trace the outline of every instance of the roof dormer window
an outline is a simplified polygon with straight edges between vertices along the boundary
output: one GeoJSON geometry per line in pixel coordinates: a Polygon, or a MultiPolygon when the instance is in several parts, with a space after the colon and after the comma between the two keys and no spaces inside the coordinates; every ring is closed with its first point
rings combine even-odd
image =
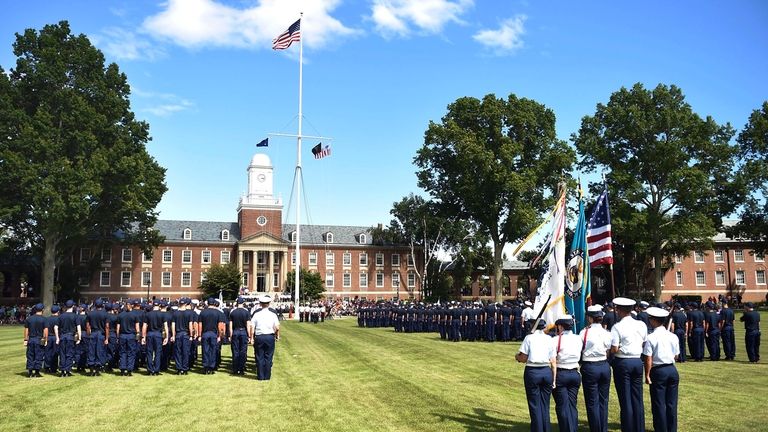
{"type": "Polygon", "coordinates": [[[183,232],[183,239],[186,240],[191,240],[192,238],[192,230],[188,228],[185,228],[183,232]]]}
{"type": "Polygon", "coordinates": [[[359,233],[358,240],[359,244],[366,244],[367,242],[367,236],[365,233],[361,233],[360,235],[359,233]]]}
{"type": "Polygon", "coordinates": [[[326,243],[332,243],[334,242],[334,238],[333,233],[329,232],[325,234],[325,239],[326,243]]]}
{"type": "Polygon", "coordinates": [[[290,241],[294,243],[297,241],[297,233],[295,231],[290,233],[290,241]]]}
{"type": "Polygon", "coordinates": [[[221,240],[224,241],[229,241],[230,239],[230,231],[225,229],[221,231],[221,240]]]}

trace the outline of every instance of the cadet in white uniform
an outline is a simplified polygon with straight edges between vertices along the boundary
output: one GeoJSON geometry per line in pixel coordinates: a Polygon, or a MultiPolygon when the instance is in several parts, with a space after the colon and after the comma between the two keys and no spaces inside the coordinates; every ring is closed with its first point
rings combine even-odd
{"type": "Polygon", "coordinates": [[[572,332],[574,322],[570,315],[566,315],[555,322],[559,334],[551,340],[556,351],[556,362],[557,366],[556,383],[553,394],[556,405],[556,412],[560,432],[576,432],[578,428],[578,420],[577,399],[579,388],[581,384],[581,376],[578,369],[583,347],[583,343],[579,336],[572,332]]]}
{"type": "Polygon", "coordinates": [[[677,432],[677,410],[679,379],[679,375],[674,364],[680,355],[679,340],[675,334],[668,331],[663,324],[669,313],[662,308],[652,307],[647,310],[650,323],[654,330],[648,337],[643,352],[645,359],[645,381],[650,387],[654,432],[677,432]]]}
{"type": "Polygon", "coordinates": [[[257,367],[257,380],[269,380],[271,376],[272,361],[275,348],[275,343],[279,338],[280,325],[277,315],[268,309],[271,301],[271,297],[267,295],[259,297],[261,309],[255,313],[251,319],[250,324],[248,328],[249,338],[254,344],[257,367]]]}
{"type": "Polygon", "coordinates": [[[531,424],[530,432],[547,432],[551,430],[550,415],[550,398],[556,377],[557,369],[555,347],[552,342],[552,338],[543,332],[546,324],[542,319],[532,334],[526,336],[515,359],[519,362],[525,363],[524,380],[531,424]]]}
{"type": "Polygon", "coordinates": [[[643,396],[643,362],[640,358],[647,335],[647,328],[644,322],[632,318],[631,313],[636,301],[626,298],[618,297],[613,300],[619,321],[611,329],[611,351],[614,355],[613,364],[614,383],[620,407],[621,431],[626,432],[645,432],[645,427],[643,396]]]}
{"type": "Polygon", "coordinates": [[[591,432],[608,432],[608,406],[611,376],[611,371],[607,359],[607,355],[611,347],[611,334],[602,325],[604,313],[600,305],[589,306],[586,315],[590,325],[581,331],[579,335],[584,344],[581,367],[582,382],[588,421],[591,432]]]}

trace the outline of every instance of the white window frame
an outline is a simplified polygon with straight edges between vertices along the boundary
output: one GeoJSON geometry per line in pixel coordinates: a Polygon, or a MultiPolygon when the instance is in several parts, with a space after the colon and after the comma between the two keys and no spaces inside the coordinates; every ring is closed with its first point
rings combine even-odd
{"type": "Polygon", "coordinates": [[[352,254],[349,252],[345,252],[343,253],[342,262],[344,267],[351,267],[352,258],[352,254]]]}
{"type": "Polygon", "coordinates": [[[392,272],[391,275],[391,288],[395,288],[399,287],[400,283],[400,273],[398,272],[392,272]]]}
{"type": "Polygon", "coordinates": [[[367,235],[363,233],[359,235],[359,239],[358,240],[359,244],[366,244],[367,242],[367,235]]]}
{"type": "Polygon", "coordinates": [[[230,239],[230,234],[229,230],[225,229],[223,231],[222,229],[220,236],[222,241],[229,241],[230,239]]]}
{"type": "Polygon", "coordinates": [[[359,255],[359,265],[362,266],[367,266],[368,264],[368,254],[365,252],[361,252],[359,255]]]}
{"type": "Polygon", "coordinates": [[[249,251],[242,251],[241,256],[242,256],[242,260],[244,265],[249,265],[250,263],[250,255],[249,251]]]}
{"type": "Polygon", "coordinates": [[[121,262],[126,263],[132,263],[133,252],[132,249],[128,248],[123,248],[121,252],[121,262]]]}
{"type": "Polygon", "coordinates": [[[706,273],[703,271],[696,271],[695,274],[696,286],[705,286],[706,284],[706,273]],[[702,277],[701,283],[699,280],[699,275],[703,276],[702,277]]]}
{"type": "Polygon", "coordinates": [[[162,252],[162,263],[167,264],[172,263],[173,261],[173,250],[169,249],[164,249],[162,252]]]}
{"type": "Polygon", "coordinates": [[[335,264],[335,254],[332,252],[328,251],[325,255],[325,265],[328,266],[334,266],[335,264]]]}
{"type": "Polygon", "coordinates": [[[183,232],[183,240],[191,240],[192,238],[192,230],[189,228],[185,228],[183,232]]]}
{"type": "Polygon", "coordinates": [[[121,274],[121,287],[129,287],[131,286],[132,278],[132,272],[128,271],[122,271],[121,274]],[[126,281],[126,274],[127,276],[127,284],[126,281]]]}
{"type": "Polygon", "coordinates": [[[704,263],[705,261],[705,256],[703,251],[694,251],[694,262],[697,263],[704,263]]]}
{"type": "Polygon", "coordinates": [[[326,232],[326,243],[334,243],[334,236],[332,232],[328,232],[327,234],[326,232]]]}
{"type": "Polygon", "coordinates": [[[368,273],[366,272],[360,272],[359,275],[359,284],[360,288],[367,288],[368,286],[368,273]]]}
{"type": "Polygon", "coordinates": [[[408,272],[407,277],[407,286],[410,288],[415,288],[416,284],[416,273],[414,272],[408,272]]]}
{"type": "Polygon", "coordinates": [[[81,248],[80,251],[80,262],[86,262],[90,260],[91,251],[90,248],[81,248]]]}
{"type": "Polygon", "coordinates": [[[296,243],[297,241],[297,234],[294,230],[294,232],[291,232],[289,236],[292,243],[296,243]]]}
{"type": "Polygon", "coordinates": [[[681,271],[677,271],[676,274],[676,285],[679,286],[683,286],[683,272],[681,271]]]}
{"type": "Polygon", "coordinates": [[[192,250],[186,249],[182,251],[182,264],[191,264],[192,262],[192,250]]]}
{"type": "Polygon", "coordinates": [[[716,270],[715,273],[715,284],[718,286],[725,286],[726,284],[726,280],[725,271],[721,270],[716,270]]]}
{"type": "Polygon", "coordinates": [[[295,267],[296,265],[296,252],[294,251],[295,252],[291,252],[291,265],[295,267]]]}
{"type": "Polygon", "coordinates": [[[112,249],[110,248],[102,248],[101,253],[101,261],[105,263],[111,263],[112,257],[112,249]]]}
{"type": "Polygon", "coordinates": [[[152,257],[148,258],[144,252],[141,252],[141,257],[142,263],[152,263],[152,257]]]}
{"type": "Polygon", "coordinates": [[[384,273],[381,271],[377,271],[375,275],[376,279],[375,283],[377,288],[383,288],[384,286],[384,273]]]}
{"type": "Polygon", "coordinates": [[[675,263],[679,263],[678,264],[683,262],[683,258],[680,254],[676,254],[675,253],[674,258],[675,263]]]}
{"type": "Polygon", "coordinates": [[[391,266],[394,267],[399,267],[400,265],[400,254],[396,253],[395,253],[391,255],[391,266]]]}
{"type": "Polygon", "coordinates": [[[410,267],[415,267],[415,263],[413,254],[407,254],[407,266],[410,267]]]}
{"type": "Polygon", "coordinates": [[[143,271],[141,275],[141,286],[143,287],[147,287],[151,285],[152,279],[152,272],[148,271],[143,271]]]}
{"type": "Polygon", "coordinates": [[[343,282],[342,286],[345,288],[350,288],[351,286],[351,275],[349,272],[345,272],[344,274],[343,272],[343,282]]]}
{"type": "Polygon", "coordinates": [[[201,272],[200,275],[200,283],[202,283],[206,281],[207,277],[207,272],[201,272]]]}
{"type": "Polygon", "coordinates": [[[756,270],[755,271],[755,275],[756,285],[766,285],[766,271],[763,269],[758,269],[756,270]],[[762,276],[762,282],[760,276],[759,278],[760,273],[762,276]]]}
{"type": "Polygon", "coordinates": [[[743,249],[734,249],[734,262],[741,263],[745,262],[744,261],[744,253],[743,249]]]}
{"type": "Polygon", "coordinates": [[[384,253],[376,253],[375,258],[376,261],[375,262],[377,267],[383,267],[384,265],[384,253]]]}
{"type": "Polygon", "coordinates": [[[714,262],[719,263],[723,263],[724,261],[724,251],[720,249],[721,250],[715,250],[714,253],[714,262]]]}
{"type": "Polygon", "coordinates": [[[191,284],[192,278],[192,273],[190,272],[182,272],[181,275],[181,286],[184,287],[190,287],[193,285],[191,284]]]}
{"type": "Polygon", "coordinates": [[[273,288],[275,288],[279,287],[280,279],[280,275],[278,272],[274,272],[273,274],[272,283],[273,288]]]}
{"type": "Polygon", "coordinates": [[[313,251],[308,254],[308,265],[311,266],[317,266],[317,262],[318,258],[317,252],[313,251]]]}
{"type": "Polygon", "coordinates": [[[211,264],[212,260],[212,251],[207,249],[202,251],[201,256],[201,264],[211,264]]]}
{"type": "Polygon", "coordinates": [[[761,262],[759,263],[765,262],[765,257],[764,253],[755,253],[753,254],[754,262],[761,262]]]}
{"type": "Polygon", "coordinates": [[[163,271],[161,275],[161,286],[164,287],[170,287],[172,284],[172,272],[168,271],[163,271]],[[166,275],[168,276],[167,283],[166,282],[166,275]]]}
{"type": "Polygon", "coordinates": [[[99,286],[102,287],[110,287],[111,285],[111,272],[109,271],[101,271],[100,273],[99,286]],[[106,278],[107,282],[105,285],[104,281],[104,277],[106,274],[106,278]]]}
{"type": "Polygon", "coordinates": [[[332,271],[326,271],[325,278],[325,286],[328,288],[333,288],[334,286],[334,272],[332,271]]]}
{"type": "Polygon", "coordinates": [[[746,285],[746,272],[743,270],[736,270],[734,280],[735,284],[740,285],[746,285]],[[741,281],[739,281],[739,276],[741,276],[741,281]]]}
{"type": "Polygon", "coordinates": [[[230,255],[230,251],[224,250],[220,252],[220,263],[223,264],[228,264],[230,261],[231,256],[230,255]]]}
{"type": "Polygon", "coordinates": [[[241,283],[243,287],[248,287],[249,279],[249,273],[247,272],[243,272],[242,275],[242,279],[241,283]]]}

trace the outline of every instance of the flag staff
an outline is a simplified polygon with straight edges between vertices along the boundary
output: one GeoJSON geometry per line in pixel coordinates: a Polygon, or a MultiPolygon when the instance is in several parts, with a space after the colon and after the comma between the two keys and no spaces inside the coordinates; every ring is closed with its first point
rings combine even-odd
{"type": "MultiPolygon", "coordinates": [[[[609,271],[611,279],[611,299],[612,301],[615,297],[616,299],[615,282],[613,263],[613,259],[609,264],[609,271]]],[[[604,173],[602,173],[602,178],[604,186],[604,190],[605,188],[607,191],[607,184],[606,177],[604,173]]],[[[607,211],[610,211],[609,207],[607,211]]]]}
{"type": "MultiPolygon", "coordinates": [[[[299,303],[301,259],[300,250],[301,237],[300,220],[302,172],[301,163],[302,122],[303,113],[302,112],[303,80],[303,37],[299,37],[299,86],[298,117],[297,152],[297,160],[296,173],[295,177],[297,194],[296,209],[296,249],[295,247],[296,260],[294,280],[294,310],[298,312],[299,303]]],[[[299,314],[295,313],[294,319],[299,320],[299,314]]],[[[303,12],[301,12],[299,22],[303,17],[303,12]]]]}

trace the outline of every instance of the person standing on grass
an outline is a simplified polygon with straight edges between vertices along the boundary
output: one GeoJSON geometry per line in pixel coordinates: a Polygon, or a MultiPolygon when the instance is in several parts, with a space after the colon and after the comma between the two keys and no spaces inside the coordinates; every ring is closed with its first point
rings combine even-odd
{"type": "Polygon", "coordinates": [[[279,340],[279,334],[280,326],[278,318],[276,314],[269,310],[269,305],[271,301],[270,297],[266,295],[259,297],[259,301],[261,309],[255,313],[251,319],[248,329],[249,341],[254,344],[258,380],[269,380],[271,377],[271,371],[275,346],[275,342],[279,340]]]}
{"type": "Polygon", "coordinates": [[[167,337],[163,336],[168,334],[168,329],[164,314],[160,309],[163,304],[155,303],[152,305],[148,305],[146,309],[147,311],[142,328],[142,345],[146,345],[147,349],[146,365],[150,376],[160,375],[161,361],[161,353],[162,349],[168,342],[167,337]]]}
{"type": "Polygon", "coordinates": [[[89,376],[98,376],[107,362],[107,348],[109,341],[109,336],[110,330],[108,320],[108,315],[104,308],[103,300],[97,298],[94,303],[95,308],[88,313],[86,319],[86,332],[89,336],[88,341],[89,345],[87,348],[87,365],[90,370],[89,376]]]}
{"type": "Polygon", "coordinates": [[[67,377],[72,376],[71,370],[73,366],[75,353],[74,348],[80,341],[81,328],[77,321],[77,318],[74,309],[75,303],[71,300],[66,300],[65,305],[66,311],[60,316],[57,324],[54,328],[56,335],[56,343],[59,347],[61,377],[67,377]]]}
{"type": "Polygon", "coordinates": [[[54,304],[51,308],[51,316],[47,317],[48,338],[45,350],[45,369],[47,373],[56,374],[58,369],[59,355],[58,345],[56,341],[55,327],[58,323],[60,312],[60,307],[54,304]]]}
{"type": "Polygon", "coordinates": [[[117,328],[117,306],[111,303],[105,303],[105,309],[107,313],[108,324],[110,330],[108,336],[107,352],[106,371],[111,372],[118,365],[119,357],[119,338],[116,330],[117,328]]]}
{"type": "Polygon", "coordinates": [[[760,329],[760,314],[754,310],[754,304],[748,301],[745,305],[744,312],[739,321],[744,322],[745,330],[745,340],[747,355],[750,363],[757,363],[760,359],[760,338],[761,334],[760,329]]]}
{"type": "Polygon", "coordinates": [[[573,324],[573,318],[569,315],[565,315],[555,322],[559,334],[552,341],[555,347],[557,368],[556,383],[553,390],[553,394],[556,405],[556,413],[560,432],[576,432],[578,428],[578,418],[577,399],[579,388],[581,384],[581,376],[579,372],[579,363],[583,347],[582,339],[572,332],[573,324]]]}
{"type": "Polygon", "coordinates": [[[198,328],[197,332],[202,348],[202,359],[203,373],[207,375],[215,373],[217,357],[218,345],[224,332],[224,324],[223,315],[215,306],[219,303],[213,298],[209,298],[206,308],[199,314],[198,328]]]}
{"type": "Polygon", "coordinates": [[[645,382],[649,385],[652,409],[654,432],[677,432],[677,414],[679,375],[674,364],[680,353],[678,337],[666,329],[664,325],[668,312],[661,308],[653,307],[648,309],[649,319],[654,331],[648,335],[643,351],[645,358],[644,364],[645,376],[645,382]]]}
{"type": "Polygon", "coordinates": [[[686,336],[689,332],[689,324],[687,316],[680,303],[674,303],[674,307],[671,316],[672,326],[672,330],[678,338],[680,353],[679,358],[679,362],[686,362],[686,352],[685,348],[686,336]]]}
{"type": "MultiPolygon", "coordinates": [[[[735,316],[733,311],[729,306],[727,302],[724,302],[720,313],[721,319],[720,323],[721,327],[721,335],[725,360],[735,360],[735,345],[734,326],[735,316]]],[[[684,356],[683,349],[681,346],[681,362],[684,356]]]]}
{"type": "Polygon", "coordinates": [[[250,314],[244,307],[244,298],[238,297],[236,301],[236,307],[231,310],[229,318],[229,332],[231,336],[232,366],[232,373],[235,375],[244,375],[246,366],[248,348],[249,344],[248,325],[250,318],[250,314]]]}
{"type": "Polygon", "coordinates": [[[641,357],[643,346],[647,337],[647,327],[642,321],[636,320],[631,316],[632,309],[636,302],[634,300],[622,297],[616,297],[613,301],[619,321],[611,329],[611,351],[614,355],[613,366],[614,383],[620,406],[621,431],[626,432],[645,432],[645,423],[643,399],[643,363],[641,357]]]}
{"type": "Polygon", "coordinates": [[[138,350],[138,339],[140,336],[140,325],[138,315],[133,312],[133,308],[138,306],[138,302],[129,302],[123,311],[118,314],[116,331],[117,330],[119,341],[119,360],[118,365],[122,376],[131,376],[136,364],[136,357],[138,350]]]}
{"type": "Polygon", "coordinates": [[[704,328],[707,350],[709,353],[710,361],[720,361],[720,316],[716,310],[715,304],[710,301],[706,303],[706,310],[704,324],[704,328]]]}
{"type": "Polygon", "coordinates": [[[26,365],[28,372],[28,377],[41,377],[40,370],[42,368],[45,357],[45,345],[47,342],[48,336],[47,319],[41,315],[45,306],[41,303],[36,305],[32,308],[31,313],[24,322],[24,345],[26,348],[26,365]]]}
{"type": "Polygon", "coordinates": [[[530,328],[534,329],[533,333],[525,337],[516,356],[516,361],[527,364],[524,371],[524,381],[531,423],[530,432],[549,432],[551,428],[550,415],[550,398],[557,375],[557,367],[555,346],[552,342],[552,338],[543,332],[546,325],[545,321],[541,320],[537,322],[531,321],[530,328]]]}
{"type": "Polygon", "coordinates": [[[704,351],[704,342],[705,338],[704,325],[704,315],[699,309],[699,304],[695,302],[691,302],[691,310],[688,315],[689,323],[689,345],[693,361],[699,362],[703,361],[704,351]]]}
{"type": "Polygon", "coordinates": [[[588,307],[586,316],[590,325],[580,332],[579,337],[583,342],[584,346],[581,356],[581,366],[582,380],[587,416],[591,432],[608,432],[608,406],[611,376],[611,370],[607,360],[608,353],[611,347],[611,334],[601,325],[604,314],[601,306],[594,305],[588,307]]]}
{"type": "Polygon", "coordinates": [[[173,319],[171,323],[171,340],[174,344],[174,360],[176,369],[178,375],[186,375],[189,369],[190,343],[194,333],[192,330],[193,323],[189,308],[190,299],[182,297],[179,301],[179,308],[173,315],[173,319]]]}

